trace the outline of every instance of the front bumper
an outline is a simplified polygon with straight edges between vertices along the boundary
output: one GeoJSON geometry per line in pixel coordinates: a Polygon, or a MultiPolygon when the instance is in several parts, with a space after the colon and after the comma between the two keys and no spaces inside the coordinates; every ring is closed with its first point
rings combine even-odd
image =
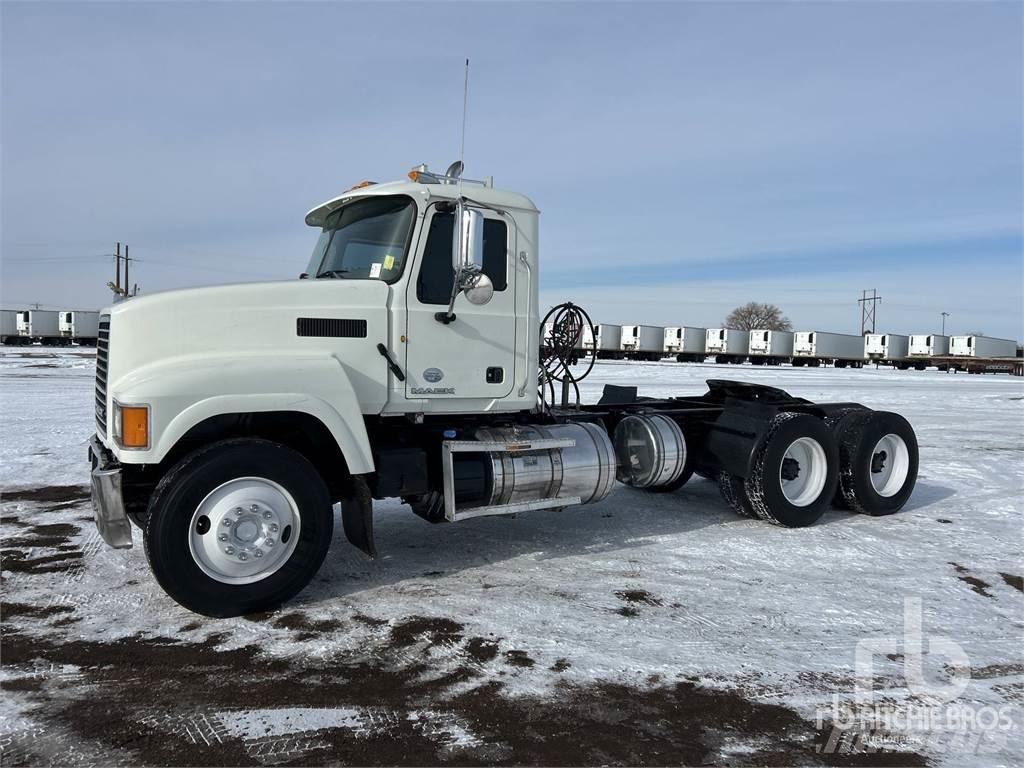
{"type": "Polygon", "coordinates": [[[129,548],[133,546],[131,526],[125,510],[122,492],[122,469],[94,434],[90,442],[89,455],[91,470],[91,497],[95,521],[99,534],[107,544],[115,548],[129,548]]]}

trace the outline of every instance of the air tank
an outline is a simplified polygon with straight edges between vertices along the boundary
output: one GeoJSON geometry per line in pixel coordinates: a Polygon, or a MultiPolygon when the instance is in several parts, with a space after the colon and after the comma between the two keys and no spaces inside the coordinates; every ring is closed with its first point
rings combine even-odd
{"type": "Polygon", "coordinates": [[[651,488],[669,485],[682,475],[687,459],[686,441],[681,428],[676,422],[663,414],[631,414],[620,421],[614,431],[614,446],[618,463],[617,478],[622,483],[640,488],[651,488]]]}

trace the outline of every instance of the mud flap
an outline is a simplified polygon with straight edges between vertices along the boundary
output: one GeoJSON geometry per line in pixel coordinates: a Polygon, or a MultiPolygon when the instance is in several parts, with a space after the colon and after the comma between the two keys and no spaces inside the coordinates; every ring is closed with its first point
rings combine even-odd
{"type": "Polygon", "coordinates": [[[352,476],[340,501],[341,507],[343,529],[349,542],[372,558],[376,558],[376,552],[373,535],[372,508],[372,496],[368,485],[362,476],[352,476]]]}

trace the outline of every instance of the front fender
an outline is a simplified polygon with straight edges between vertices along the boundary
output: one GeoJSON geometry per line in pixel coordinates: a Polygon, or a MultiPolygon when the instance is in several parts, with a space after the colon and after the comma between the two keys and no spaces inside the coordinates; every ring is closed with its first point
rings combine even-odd
{"type": "Polygon", "coordinates": [[[228,414],[278,411],[306,413],[318,419],[333,436],[353,475],[374,472],[374,464],[359,400],[345,365],[334,355],[311,355],[275,351],[271,353],[182,357],[168,359],[134,370],[111,385],[111,397],[122,404],[148,404],[150,408],[150,447],[146,451],[111,448],[123,464],[150,464],[160,462],[191,428],[211,417],[228,414]]]}

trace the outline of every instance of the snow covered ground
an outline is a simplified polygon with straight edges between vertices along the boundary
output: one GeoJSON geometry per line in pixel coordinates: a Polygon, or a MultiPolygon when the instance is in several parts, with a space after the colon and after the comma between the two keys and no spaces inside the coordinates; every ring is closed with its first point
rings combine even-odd
{"type": "Polygon", "coordinates": [[[771,384],[812,400],[853,401],[906,415],[919,436],[921,460],[918,488],[902,513],[879,519],[832,510],[811,529],[788,530],[734,516],[720,499],[716,484],[697,478],[675,494],[651,495],[620,487],[599,505],[431,526],[397,502],[379,503],[374,510],[379,559],[371,562],[338,535],[319,577],[290,606],[270,615],[218,621],[192,615],[163,595],[149,574],[138,533],[132,551],[104,548],[90,521],[85,444],[93,427],[92,351],[4,349],[0,354],[0,493],[3,545],[3,703],[0,707],[2,764],[540,763],[551,764],[629,763],[1020,764],[1024,759],[1020,706],[1024,698],[1022,521],[1024,517],[1024,379],[926,371],[802,369],[702,365],[600,363],[582,389],[592,403],[605,383],[639,384],[643,396],[701,393],[706,378],[732,378],[771,384]],[[859,742],[830,728],[833,704],[852,705],[858,685],[873,689],[874,710],[904,716],[859,742]],[[907,727],[906,718],[940,712],[942,727],[907,727]],[[950,712],[970,722],[961,734],[947,722],[950,712]],[[855,655],[874,643],[870,670],[855,655]]]}

